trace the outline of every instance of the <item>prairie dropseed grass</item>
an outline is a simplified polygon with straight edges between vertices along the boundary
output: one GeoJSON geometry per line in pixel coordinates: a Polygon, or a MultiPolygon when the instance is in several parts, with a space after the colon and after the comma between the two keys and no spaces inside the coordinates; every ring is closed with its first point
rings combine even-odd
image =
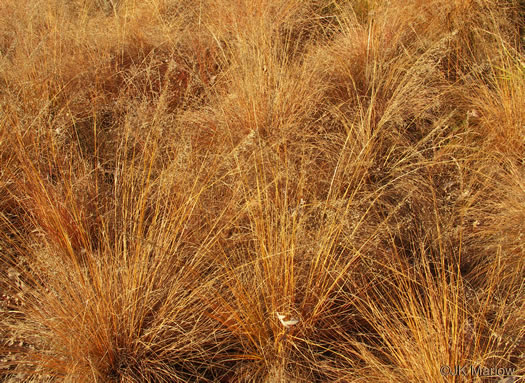
{"type": "Polygon", "coordinates": [[[516,0],[391,0],[250,1],[100,0],[5,0],[0,3],[0,382],[25,382],[404,382],[519,381],[525,376],[523,207],[525,202],[523,2],[516,0]],[[457,367],[474,366],[475,375],[452,374],[457,367]],[[512,372],[506,375],[480,376],[482,369],[512,372]]]}

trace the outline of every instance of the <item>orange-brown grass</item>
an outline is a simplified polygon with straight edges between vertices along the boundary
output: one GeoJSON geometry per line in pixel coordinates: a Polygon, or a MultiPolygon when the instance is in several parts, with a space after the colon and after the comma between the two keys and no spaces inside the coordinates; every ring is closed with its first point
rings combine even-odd
{"type": "Polygon", "coordinates": [[[258,0],[143,0],[4,0],[0,4],[0,379],[9,382],[460,382],[497,382],[505,376],[443,376],[442,366],[503,368],[518,381],[525,376],[525,250],[522,243],[525,200],[523,2],[512,0],[401,1],[341,0],[302,1],[258,0]]]}

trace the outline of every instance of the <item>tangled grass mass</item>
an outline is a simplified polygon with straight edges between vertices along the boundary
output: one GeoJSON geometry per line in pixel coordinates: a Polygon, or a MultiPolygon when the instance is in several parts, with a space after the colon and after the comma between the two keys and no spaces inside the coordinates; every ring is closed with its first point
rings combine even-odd
{"type": "Polygon", "coordinates": [[[514,0],[0,0],[0,382],[110,383],[233,382],[385,382],[525,382],[525,2],[514,0]],[[479,373],[453,374],[455,366],[474,366],[479,373]]]}

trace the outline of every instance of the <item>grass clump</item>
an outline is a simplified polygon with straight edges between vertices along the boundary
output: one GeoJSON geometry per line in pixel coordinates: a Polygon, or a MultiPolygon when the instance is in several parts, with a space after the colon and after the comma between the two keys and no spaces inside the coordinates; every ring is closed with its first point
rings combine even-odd
{"type": "Polygon", "coordinates": [[[452,381],[496,382],[510,375],[517,381],[524,377],[524,249],[522,244],[524,133],[523,3],[516,1],[243,1],[5,1],[0,4],[0,378],[4,382],[355,382],[366,379],[379,382],[452,381]],[[443,376],[443,367],[470,366],[497,370],[489,375],[443,376]]]}

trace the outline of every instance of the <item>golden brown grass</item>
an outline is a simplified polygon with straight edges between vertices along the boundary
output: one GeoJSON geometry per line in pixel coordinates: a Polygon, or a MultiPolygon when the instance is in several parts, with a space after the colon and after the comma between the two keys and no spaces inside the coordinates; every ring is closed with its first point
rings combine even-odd
{"type": "Polygon", "coordinates": [[[261,0],[178,1],[170,0],[3,0],[0,4],[0,377],[3,382],[497,382],[505,376],[442,376],[441,366],[505,367],[516,380],[525,377],[525,250],[523,246],[525,195],[525,72],[523,50],[523,2],[515,0],[400,1],[344,0],[299,1],[261,0]]]}

